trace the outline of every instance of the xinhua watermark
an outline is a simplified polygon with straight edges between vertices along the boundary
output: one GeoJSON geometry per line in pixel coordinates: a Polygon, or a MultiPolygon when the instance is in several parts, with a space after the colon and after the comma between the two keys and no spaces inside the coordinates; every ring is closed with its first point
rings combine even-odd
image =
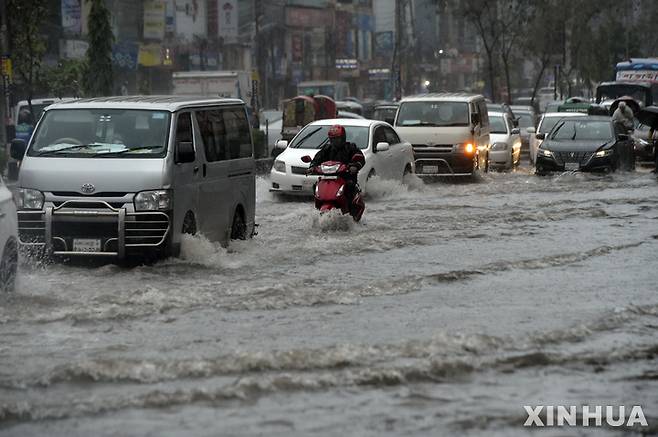
{"type": "Polygon", "coordinates": [[[605,424],[612,427],[629,427],[638,426],[647,427],[648,424],[641,406],[633,406],[629,408],[625,406],[585,406],[523,406],[528,416],[523,426],[531,427],[576,426],[602,426],[605,424]]]}

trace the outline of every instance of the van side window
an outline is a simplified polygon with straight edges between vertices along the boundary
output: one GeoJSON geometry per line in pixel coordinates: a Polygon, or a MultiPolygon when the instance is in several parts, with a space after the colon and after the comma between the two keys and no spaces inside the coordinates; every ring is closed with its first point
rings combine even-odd
{"type": "Polygon", "coordinates": [[[226,142],[229,152],[229,159],[235,159],[252,157],[253,153],[250,132],[250,126],[244,108],[227,108],[222,110],[223,114],[224,125],[226,129],[226,142]]]}
{"type": "Polygon", "coordinates": [[[177,125],[176,130],[176,144],[183,142],[193,142],[192,125],[191,119],[191,115],[188,111],[188,113],[182,113],[178,115],[177,125]]]}
{"type": "Polygon", "coordinates": [[[196,111],[196,115],[204,147],[206,158],[208,162],[213,162],[227,159],[226,146],[226,129],[221,109],[208,109],[204,110],[196,111]]]}
{"type": "Polygon", "coordinates": [[[483,100],[477,103],[477,105],[478,111],[480,115],[481,122],[481,126],[484,127],[490,126],[489,125],[488,111],[486,105],[486,104],[483,100]]]}

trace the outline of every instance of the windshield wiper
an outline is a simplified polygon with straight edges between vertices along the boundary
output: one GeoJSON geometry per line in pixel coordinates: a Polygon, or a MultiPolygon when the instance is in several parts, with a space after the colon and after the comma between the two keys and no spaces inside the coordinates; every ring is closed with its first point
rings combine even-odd
{"type": "Polygon", "coordinates": [[[316,133],[323,128],[317,128],[305,136],[301,139],[295,144],[294,148],[299,148],[303,142],[307,140],[308,138],[316,133]]]}
{"type": "Polygon", "coordinates": [[[406,127],[425,126],[436,127],[441,126],[443,126],[432,122],[418,122],[416,123],[412,123],[408,124],[402,123],[401,126],[406,127]]]}
{"type": "Polygon", "coordinates": [[[161,149],[161,147],[137,147],[135,148],[128,148],[121,150],[110,152],[100,153],[96,155],[100,157],[113,156],[118,156],[133,152],[150,151],[154,149],[161,149]]]}
{"type": "Polygon", "coordinates": [[[57,149],[41,150],[36,152],[34,156],[43,156],[49,154],[55,154],[68,151],[86,148],[89,148],[93,145],[87,144],[80,144],[78,145],[69,145],[69,146],[57,149]]]}

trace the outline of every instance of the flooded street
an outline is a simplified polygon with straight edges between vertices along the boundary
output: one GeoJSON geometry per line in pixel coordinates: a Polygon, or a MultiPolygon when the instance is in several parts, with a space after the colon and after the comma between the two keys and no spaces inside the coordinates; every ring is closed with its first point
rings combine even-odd
{"type": "MultiPolygon", "coordinates": [[[[647,170],[609,176],[569,174],[540,178],[523,167],[512,174],[487,174],[477,183],[399,184],[382,180],[370,194],[362,224],[355,225],[337,216],[320,217],[310,201],[273,199],[267,179],[258,179],[256,215],[259,235],[226,250],[199,237],[185,239],[181,258],[137,268],[23,264],[15,294],[0,296],[0,436],[216,435],[321,436],[527,435],[525,405],[641,405],[652,432],[658,433],[658,182],[647,170]]],[[[542,435],[589,435],[586,428],[552,429],[542,435]]],[[[629,429],[597,428],[590,435],[629,435],[629,429]]]]}

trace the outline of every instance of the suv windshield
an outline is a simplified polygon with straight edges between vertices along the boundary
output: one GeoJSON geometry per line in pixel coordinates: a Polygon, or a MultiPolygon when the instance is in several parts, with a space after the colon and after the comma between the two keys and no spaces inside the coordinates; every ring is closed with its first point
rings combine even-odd
{"type": "Polygon", "coordinates": [[[164,111],[109,109],[59,109],[47,111],[34,136],[27,156],[65,156],[88,157],[142,157],[146,158],[161,157],[166,155],[169,120],[170,114],[164,111]]]}
{"type": "Polygon", "coordinates": [[[469,109],[467,103],[455,102],[433,101],[435,102],[406,102],[401,105],[396,123],[397,126],[436,126],[440,127],[457,126],[469,126],[469,109]]]}
{"type": "MultiPolygon", "coordinates": [[[[331,126],[327,125],[312,125],[306,127],[295,137],[289,148],[312,149],[320,149],[328,140],[328,131],[331,126]]],[[[346,138],[347,142],[355,143],[359,149],[367,149],[369,142],[369,127],[364,127],[344,126],[346,133],[346,138]]]]}
{"type": "Polygon", "coordinates": [[[571,120],[561,120],[550,133],[550,139],[558,141],[599,140],[610,140],[613,136],[611,127],[609,122],[601,121],[571,120]]]}

